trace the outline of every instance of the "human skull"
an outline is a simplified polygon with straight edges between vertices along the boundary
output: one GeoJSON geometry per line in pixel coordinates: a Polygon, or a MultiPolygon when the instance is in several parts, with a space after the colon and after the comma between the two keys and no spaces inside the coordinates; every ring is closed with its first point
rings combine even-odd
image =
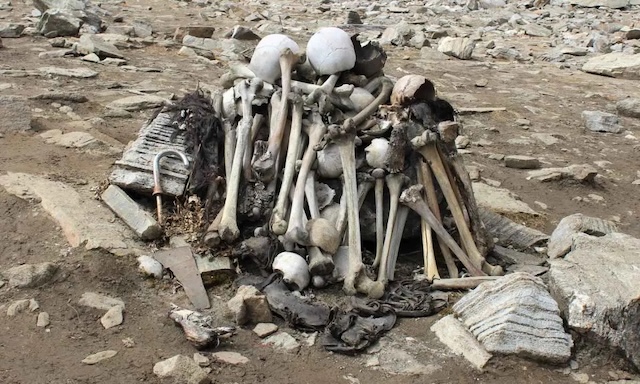
{"type": "Polygon", "coordinates": [[[356,60],[356,53],[352,42],[348,34],[341,29],[334,27],[325,27],[317,31],[310,39],[307,45],[306,52],[309,62],[318,75],[330,75],[349,70],[354,67],[356,60]]]}
{"type": "Polygon", "coordinates": [[[306,288],[310,282],[310,276],[307,263],[306,263],[305,259],[296,253],[290,252],[282,252],[275,257],[272,266],[273,270],[282,273],[284,282],[292,288],[293,290],[300,291],[306,288]]]}
{"type": "Polygon", "coordinates": [[[270,34],[261,39],[254,51],[249,65],[249,69],[254,72],[256,76],[266,82],[273,84],[281,77],[281,70],[279,62],[280,57],[284,50],[288,48],[295,53],[299,53],[300,49],[297,43],[287,36],[280,34],[270,34]]]}

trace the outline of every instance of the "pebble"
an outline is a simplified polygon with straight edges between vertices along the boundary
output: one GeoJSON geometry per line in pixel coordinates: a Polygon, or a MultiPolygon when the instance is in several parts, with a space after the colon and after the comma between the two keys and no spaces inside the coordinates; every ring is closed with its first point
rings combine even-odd
{"type": "Polygon", "coordinates": [[[263,338],[271,335],[277,331],[279,327],[275,324],[271,323],[259,323],[254,327],[253,332],[261,338],[263,338]]]}
{"type": "Polygon", "coordinates": [[[12,317],[24,311],[28,308],[29,308],[29,304],[30,300],[26,299],[22,299],[13,302],[8,306],[7,311],[7,316],[12,317]]]}
{"type": "Polygon", "coordinates": [[[211,363],[210,359],[206,356],[200,353],[194,353],[193,359],[199,366],[204,367],[209,366],[211,363]]]}
{"type": "Polygon", "coordinates": [[[82,363],[89,365],[93,365],[98,363],[104,360],[109,359],[115,356],[118,352],[114,350],[106,350],[108,351],[104,351],[93,354],[88,356],[84,359],[83,358],[82,363]]]}
{"type": "Polygon", "coordinates": [[[40,312],[37,317],[36,326],[39,327],[47,327],[50,323],[50,318],[48,313],[46,312],[40,312]]]}
{"type": "Polygon", "coordinates": [[[570,375],[572,379],[578,382],[579,383],[585,384],[589,382],[589,375],[585,373],[578,373],[572,372],[570,375]]]}
{"type": "Polygon", "coordinates": [[[81,305],[93,308],[107,311],[113,307],[118,306],[125,308],[125,304],[121,299],[115,298],[92,292],[85,292],[82,296],[78,303],[81,305]]]}
{"type": "Polygon", "coordinates": [[[240,365],[248,363],[249,359],[239,353],[235,352],[225,351],[220,352],[215,352],[210,355],[212,360],[214,361],[232,365],[240,365]]]}
{"type": "Polygon", "coordinates": [[[100,320],[101,323],[105,329],[109,329],[122,324],[124,319],[123,318],[123,308],[118,305],[109,309],[106,313],[100,320]]]}

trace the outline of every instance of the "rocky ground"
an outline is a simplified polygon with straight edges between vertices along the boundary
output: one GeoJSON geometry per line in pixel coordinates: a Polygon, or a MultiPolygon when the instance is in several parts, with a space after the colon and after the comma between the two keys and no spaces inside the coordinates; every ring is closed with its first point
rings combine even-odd
{"type": "MultiPolygon", "coordinates": [[[[484,186],[479,202],[550,234],[561,218],[577,212],[614,221],[624,233],[640,237],[640,142],[638,138],[640,99],[640,14],[634,0],[573,1],[579,3],[484,0],[467,3],[451,1],[334,2],[328,1],[226,3],[203,0],[188,2],[143,0],[132,2],[106,1],[89,5],[39,0],[32,2],[0,1],[0,172],[33,174],[20,182],[4,180],[0,195],[0,271],[26,264],[55,263],[44,286],[16,288],[6,279],[0,281],[0,383],[102,383],[161,382],[152,371],[155,363],[179,354],[191,357],[195,351],[167,315],[169,302],[188,306],[188,300],[173,281],[142,279],[133,255],[115,256],[99,249],[108,239],[79,239],[77,245],[69,242],[69,227],[80,220],[83,229],[94,229],[99,213],[91,196],[156,106],[200,87],[216,89],[229,64],[246,56],[253,43],[223,37],[236,25],[247,26],[260,36],[283,31],[302,45],[320,26],[364,22],[344,28],[382,42],[389,56],[385,72],[395,78],[410,73],[423,74],[436,84],[439,94],[460,110],[464,133],[457,143],[473,178],[484,186]],[[97,292],[124,302],[124,322],[106,330],[100,320],[111,305],[93,308],[80,300],[85,292],[97,292]],[[214,39],[183,41],[177,27],[211,26],[214,39]],[[496,188],[502,188],[530,207],[505,208],[496,188]],[[101,351],[117,351],[98,363],[83,359],[101,351]],[[100,41],[91,40],[100,27],[97,18],[107,27],[100,41]],[[78,192],[83,204],[74,204],[74,193],[58,189],[62,185],[78,192]],[[79,31],[81,38],[57,36],[79,31]],[[67,210],[55,210],[66,198],[67,210]],[[51,9],[77,6],[62,13],[51,9]],[[94,247],[81,245],[83,240],[98,244],[94,247]]],[[[368,353],[355,357],[331,354],[309,341],[314,337],[280,326],[300,343],[287,352],[265,344],[247,327],[218,350],[238,352],[249,360],[233,364],[215,361],[207,367],[212,382],[351,383],[365,382],[414,383],[520,382],[524,383],[615,382],[634,379],[617,355],[575,339],[577,352],[569,365],[553,366],[512,358],[495,358],[481,374],[442,345],[429,329],[438,317],[403,320],[368,353]]],[[[219,313],[233,293],[230,285],[221,285],[209,293],[220,326],[230,322],[219,313]]]]}

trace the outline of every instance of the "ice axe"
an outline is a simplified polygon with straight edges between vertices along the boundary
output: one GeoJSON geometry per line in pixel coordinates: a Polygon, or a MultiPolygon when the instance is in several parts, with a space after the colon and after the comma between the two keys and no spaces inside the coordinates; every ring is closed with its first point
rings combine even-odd
{"type": "Polygon", "coordinates": [[[176,150],[165,150],[158,153],[154,158],[153,165],[154,185],[153,194],[156,198],[158,223],[162,224],[163,219],[162,214],[162,193],[163,193],[160,180],[160,160],[164,157],[170,155],[175,155],[180,157],[185,167],[189,167],[189,161],[184,153],[176,150]]]}

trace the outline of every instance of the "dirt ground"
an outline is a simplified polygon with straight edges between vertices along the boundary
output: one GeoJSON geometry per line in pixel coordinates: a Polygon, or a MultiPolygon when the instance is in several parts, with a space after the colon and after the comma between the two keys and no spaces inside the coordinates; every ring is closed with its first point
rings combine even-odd
{"type": "MultiPolygon", "coordinates": [[[[435,82],[441,95],[457,107],[505,107],[507,111],[463,116],[464,133],[475,143],[481,140],[492,142],[483,147],[472,144],[464,161],[480,168],[483,177],[496,180],[544,215],[539,227],[549,234],[562,217],[577,212],[618,221],[622,232],[640,237],[640,185],[631,185],[639,177],[640,142],[631,136],[640,135],[640,120],[622,118],[621,123],[630,132],[617,135],[585,132],[580,114],[584,110],[611,110],[614,102],[627,96],[640,97],[637,82],[595,76],[549,63],[520,64],[454,60],[431,62],[422,60],[418,50],[391,49],[386,72],[396,77],[408,73],[421,73],[435,82]],[[489,159],[489,153],[532,155],[555,167],[584,163],[596,166],[602,176],[595,184],[578,184],[570,181],[543,183],[526,179],[526,171],[505,168],[500,161],[489,159]],[[555,134],[561,141],[548,146],[530,137],[533,132],[555,134]],[[603,196],[601,201],[575,199],[592,194],[603,196]],[[515,122],[520,118],[527,118],[532,124],[524,128],[515,122]],[[478,79],[488,79],[487,87],[474,86],[478,79]],[[547,204],[546,211],[535,202],[547,204]]],[[[170,281],[144,280],[138,273],[134,257],[116,257],[105,252],[71,249],[54,221],[35,203],[27,202],[0,189],[0,271],[20,264],[53,261],[62,267],[54,281],[38,289],[11,290],[0,287],[0,305],[22,298],[35,298],[52,320],[46,329],[36,327],[35,314],[29,313],[10,318],[0,314],[0,383],[65,384],[159,382],[152,370],[154,363],[181,353],[190,357],[195,351],[167,316],[169,303],[188,305],[184,294],[170,281]],[[121,298],[126,304],[124,324],[105,331],[99,321],[104,312],[80,306],[77,301],[86,290],[121,298]],[[89,354],[110,349],[119,351],[115,357],[92,366],[80,363],[89,354]],[[132,338],[136,345],[126,349],[122,339],[132,338]]],[[[328,353],[319,346],[303,346],[297,354],[280,353],[260,344],[260,339],[247,327],[218,349],[241,352],[250,362],[239,367],[213,363],[210,376],[214,383],[364,383],[572,383],[571,368],[544,365],[511,358],[496,358],[483,374],[472,369],[463,359],[451,355],[428,329],[440,316],[418,319],[403,319],[383,340],[383,345],[404,345],[430,372],[393,374],[377,367],[365,367],[370,354],[352,357],[328,353]]],[[[0,51],[0,69],[36,69],[41,66],[88,67],[101,73],[94,79],[1,76],[0,82],[13,84],[3,94],[31,96],[47,91],[76,92],[88,96],[89,103],[69,104],[80,119],[71,119],[48,102],[29,100],[38,130],[84,131],[109,137],[113,144],[126,145],[135,135],[151,112],[134,112],[133,118],[92,119],[103,116],[105,103],[127,95],[129,90],[155,88],[159,94],[181,94],[194,89],[197,83],[216,85],[227,64],[223,61],[216,65],[197,64],[192,58],[177,55],[180,45],[163,46],[156,44],[124,51],[131,66],[162,68],[160,73],[133,72],[109,66],[82,62],[77,58],[38,58],[38,53],[52,49],[45,37],[26,36],[15,39],[2,39],[5,48],[0,51]]],[[[6,134],[0,138],[0,174],[9,171],[51,175],[72,185],[98,186],[106,177],[118,154],[93,153],[46,144],[35,132],[6,134]]],[[[104,8],[127,20],[146,19],[154,26],[157,41],[170,38],[178,25],[216,25],[216,36],[221,36],[239,20],[224,16],[204,21],[199,4],[143,0],[119,4],[105,4],[104,8]]],[[[577,372],[586,373],[593,382],[606,382],[618,377],[627,378],[618,357],[600,349],[585,348],[576,356],[577,372]]],[[[306,9],[308,5],[293,2],[285,9],[300,25],[319,17],[306,9]]],[[[33,8],[22,2],[15,2],[12,11],[0,11],[3,21],[18,21],[33,8]]],[[[221,285],[209,294],[215,303],[223,303],[232,294],[231,285],[221,285]]],[[[534,52],[540,45],[534,38],[518,42],[534,52]]],[[[281,326],[302,340],[303,335],[281,326]]]]}

